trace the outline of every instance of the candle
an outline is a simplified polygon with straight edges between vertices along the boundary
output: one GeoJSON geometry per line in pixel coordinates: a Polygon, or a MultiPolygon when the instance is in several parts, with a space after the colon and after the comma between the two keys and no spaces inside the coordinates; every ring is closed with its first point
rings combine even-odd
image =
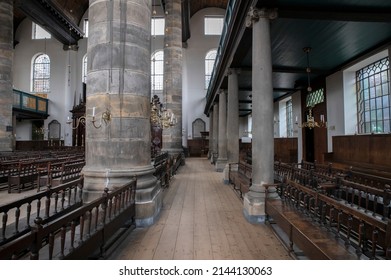
{"type": "Polygon", "coordinates": [[[94,118],[95,114],[95,107],[93,107],[92,111],[92,115],[94,118]]]}

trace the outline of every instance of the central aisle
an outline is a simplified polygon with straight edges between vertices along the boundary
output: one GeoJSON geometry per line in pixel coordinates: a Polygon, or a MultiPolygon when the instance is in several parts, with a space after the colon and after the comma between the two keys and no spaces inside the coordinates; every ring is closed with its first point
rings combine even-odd
{"type": "Polygon", "coordinates": [[[158,221],[152,226],[145,228],[135,228],[114,251],[109,258],[113,260],[125,260],[129,259],[142,260],[169,260],[178,259],[182,260],[247,259],[289,260],[291,258],[285,249],[267,225],[253,225],[248,223],[242,213],[242,202],[230,185],[223,184],[222,173],[215,172],[214,168],[206,158],[186,158],[186,164],[180,167],[178,172],[173,178],[168,189],[164,189],[164,197],[162,210],[158,221]]]}

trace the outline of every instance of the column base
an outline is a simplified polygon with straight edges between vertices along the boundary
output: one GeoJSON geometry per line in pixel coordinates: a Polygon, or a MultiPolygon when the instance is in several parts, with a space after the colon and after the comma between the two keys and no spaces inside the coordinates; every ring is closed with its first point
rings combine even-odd
{"type": "Polygon", "coordinates": [[[253,224],[264,224],[266,220],[265,205],[265,194],[263,193],[255,192],[250,190],[249,192],[244,195],[243,200],[243,213],[247,221],[253,224]]]}
{"type": "Polygon", "coordinates": [[[147,227],[153,225],[158,219],[160,215],[162,206],[163,197],[163,193],[160,187],[158,191],[155,195],[150,201],[144,201],[140,202],[136,201],[136,217],[135,222],[137,227],[147,227]]]}
{"type": "Polygon", "coordinates": [[[224,169],[227,163],[227,159],[223,158],[218,158],[215,165],[215,171],[219,172],[223,172],[224,169]]]}
{"type": "MultiPolygon", "coordinates": [[[[229,163],[227,163],[224,168],[223,173],[223,183],[225,184],[229,184],[230,182],[229,175],[230,167],[229,163]]],[[[233,165],[232,165],[231,168],[235,166],[233,165]]],[[[230,169],[233,171],[234,171],[234,169],[230,169]]]]}
{"type": "Polygon", "coordinates": [[[136,198],[136,214],[135,218],[136,222],[136,226],[148,226],[153,224],[159,216],[162,205],[162,192],[156,178],[153,174],[154,170],[153,166],[148,166],[126,170],[94,169],[86,166],[83,170],[84,179],[83,196],[84,202],[89,202],[101,196],[105,187],[109,188],[109,190],[113,190],[129,182],[135,175],[137,179],[136,198]]]}

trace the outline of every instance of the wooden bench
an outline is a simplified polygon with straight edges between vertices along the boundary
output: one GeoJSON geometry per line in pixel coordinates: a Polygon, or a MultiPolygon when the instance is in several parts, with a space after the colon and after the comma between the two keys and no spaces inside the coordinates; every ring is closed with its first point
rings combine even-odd
{"type": "Polygon", "coordinates": [[[74,180],[80,178],[82,169],[85,165],[85,161],[80,161],[78,162],[62,163],[61,168],[57,170],[58,171],[52,173],[51,182],[51,187],[54,187],[74,180]]]}
{"type": "Polygon", "coordinates": [[[241,198],[243,198],[243,194],[248,192],[250,187],[251,187],[252,181],[252,166],[245,162],[241,161],[238,163],[230,163],[229,166],[229,182],[234,185],[233,186],[235,190],[239,192],[241,198]]]}
{"type": "Polygon", "coordinates": [[[38,177],[38,173],[36,167],[36,166],[33,162],[29,161],[27,162],[19,162],[18,167],[16,170],[8,175],[8,193],[12,193],[11,192],[14,187],[20,193],[22,188],[25,188],[26,184],[29,184],[30,187],[34,187],[34,183],[37,179],[38,177]]]}
{"type": "Polygon", "coordinates": [[[116,187],[111,192],[106,188],[101,197],[87,203],[49,223],[45,223],[42,217],[38,217],[34,219],[34,225],[30,228],[29,232],[19,238],[0,246],[0,259],[76,259],[74,260],[97,258],[102,258],[109,249],[118,240],[122,233],[128,229],[133,227],[135,220],[135,207],[137,180],[135,177],[128,183],[122,186],[116,187]]]}
{"type": "Polygon", "coordinates": [[[361,171],[356,171],[356,169],[352,167],[351,167],[347,173],[346,174],[345,179],[375,188],[380,189],[385,189],[387,185],[391,187],[391,173],[388,178],[387,175],[383,173],[379,173],[384,175],[382,176],[376,175],[368,173],[361,171]]]}
{"type": "Polygon", "coordinates": [[[161,187],[165,188],[169,187],[170,176],[169,171],[169,165],[168,154],[167,152],[157,155],[154,159],[153,165],[155,169],[154,175],[160,183],[161,187]]]}
{"type": "Polygon", "coordinates": [[[269,198],[269,191],[266,186],[267,194],[265,208],[268,220],[272,225],[276,225],[285,233],[286,245],[293,254],[295,246],[299,247],[309,259],[391,259],[391,223],[388,218],[384,219],[360,209],[355,205],[351,205],[342,200],[338,200],[320,192],[290,180],[276,187],[280,199],[269,198]]]}

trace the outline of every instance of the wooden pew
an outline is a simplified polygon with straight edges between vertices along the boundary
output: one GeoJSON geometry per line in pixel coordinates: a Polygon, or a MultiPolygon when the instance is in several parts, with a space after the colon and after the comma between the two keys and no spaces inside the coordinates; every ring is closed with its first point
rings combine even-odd
{"type": "Polygon", "coordinates": [[[54,187],[74,180],[80,178],[82,169],[85,165],[85,161],[79,161],[77,162],[71,162],[63,163],[61,164],[61,168],[55,172],[52,173],[51,178],[51,186],[54,187]]]}
{"type": "Polygon", "coordinates": [[[391,223],[389,218],[382,219],[357,207],[331,197],[318,191],[288,179],[284,184],[280,184],[277,189],[281,199],[272,199],[266,198],[266,211],[269,223],[275,223],[286,233],[288,241],[287,246],[293,252],[295,244],[311,259],[391,259],[391,223]]]}
{"type": "Polygon", "coordinates": [[[369,173],[363,170],[357,172],[357,168],[351,167],[347,172],[345,178],[345,179],[375,188],[380,189],[385,189],[386,185],[391,186],[391,174],[388,174],[384,172],[379,173],[378,171],[377,174],[381,174],[384,176],[381,176],[369,173]]]}
{"type": "Polygon", "coordinates": [[[158,180],[159,181],[162,188],[166,188],[169,187],[170,176],[169,171],[169,166],[168,153],[166,152],[167,153],[162,153],[156,156],[154,160],[153,165],[155,169],[154,175],[158,180]]]}
{"type": "Polygon", "coordinates": [[[41,259],[75,259],[102,258],[109,249],[121,235],[121,231],[124,232],[128,229],[133,227],[135,219],[135,196],[137,184],[137,179],[135,178],[128,183],[119,187],[115,187],[113,191],[105,189],[102,196],[56,219],[49,223],[45,223],[41,217],[34,218],[34,223],[30,231],[19,238],[0,246],[0,259],[19,259],[21,258],[34,260],[41,259]]]}
{"type": "Polygon", "coordinates": [[[235,190],[239,191],[240,197],[243,198],[243,194],[248,192],[250,187],[251,187],[252,181],[252,166],[245,162],[241,161],[238,163],[230,163],[229,166],[229,182],[234,185],[233,186],[235,190]]]}
{"type": "Polygon", "coordinates": [[[17,170],[16,170],[8,175],[8,193],[12,193],[11,192],[14,187],[20,193],[22,188],[24,188],[26,184],[29,184],[32,188],[34,187],[34,183],[37,179],[38,177],[38,173],[36,167],[36,165],[31,161],[27,161],[29,162],[19,162],[17,170]]]}

